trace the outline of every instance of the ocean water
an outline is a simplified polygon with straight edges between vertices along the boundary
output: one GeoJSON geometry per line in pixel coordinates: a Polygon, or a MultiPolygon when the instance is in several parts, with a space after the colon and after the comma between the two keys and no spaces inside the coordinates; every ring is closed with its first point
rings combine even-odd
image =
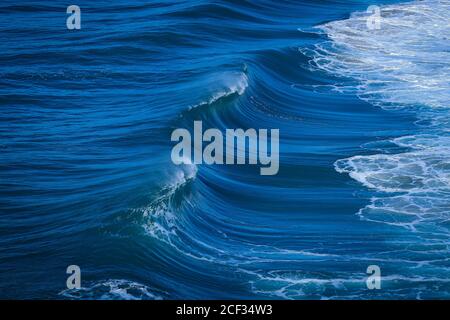
{"type": "Polygon", "coordinates": [[[450,108],[450,0],[412,1],[240,1],[234,0],[174,1],[76,1],[81,10],[81,30],[66,29],[66,1],[1,1],[0,12],[0,299],[415,299],[450,299],[450,108]],[[171,161],[171,132],[176,128],[192,128],[195,119],[212,128],[280,128],[280,170],[276,176],[260,176],[259,167],[247,165],[174,165],[171,161]],[[66,267],[81,266],[81,290],[66,289],[66,267]],[[368,265],[380,266],[382,281],[380,290],[367,290],[368,265]],[[380,30],[367,28],[367,6],[380,5],[380,30]]]}

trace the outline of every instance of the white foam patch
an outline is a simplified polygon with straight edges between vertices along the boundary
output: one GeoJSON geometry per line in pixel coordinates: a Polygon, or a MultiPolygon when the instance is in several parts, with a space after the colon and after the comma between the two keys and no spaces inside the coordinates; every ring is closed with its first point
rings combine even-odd
{"type": "Polygon", "coordinates": [[[358,12],[351,15],[349,19],[327,23],[318,27],[331,40],[317,45],[313,50],[304,51],[312,56],[311,65],[316,68],[357,82],[353,87],[347,83],[341,91],[354,91],[364,100],[384,108],[409,108],[416,111],[418,119],[416,127],[424,133],[389,140],[387,144],[377,143],[381,148],[374,149],[381,154],[358,156],[336,161],[335,167],[338,172],[345,173],[365,186],[382,194],[372,199],[372,203],[358,212],[361,218],[397,226],[402,226],[414,231],[448,236],[450,215],[450,138],[449,134],[450,96],[450,0],[425,0],[393,5],[380,6],[380,29],[369,29],[366,20],[372,13],[358,12]],[[389,144],[407,150],[394,154],[389,150],[389,144]]]}
{"type": "Polygon", "coordinates": [[[381,6],[380,29],[368,29],[367,24],[367,19],[370,14],[365,12],[353,13],[349,19],[327,23],[318,27],[322,31],[326,33],[331,41],[317,45],[313,52],[312,62],[315,67],[338,75],[357,79],[360,84],[357,88],[358,92],[362,98],[386,107],[402,107],[406,105],[424,105],[434,107],[447,107],[450,99],[450,0],[424,0],[395,5],[381,6]]]}
{"type": "MultiPolygon", "coordinates": [[[[250,283],[253,292],[278,299],[304,299],[305,297],[319,296],[323,299],[352,299],[350,298],[360,299],[366,293],[367,289],[366,284],[367,274],[356,274],[352,277],[348,277],[345,273],[340,277],[339,273],[334,273],[328,277],[323,274],[318,275],[313,273],[306,273],[296,270],[273,270],[264,274],[258,273],[250,273],[255,276],[255,280],[250,283]],[[343,295],[332,296],[331,293],[339,293],[341,290],[350,291],[355,295],[343,295]]],[[[400,296],[406,297],[415,291],[420,292],[420,285],[425,285],[433,283],[435,287],[447,292],[450,279],[446,278],[436,277],[406,276],[398,274],[392,275],[387,275],[382,277],[382,287],[389,287],[389,294],[397,298],[400,296]],[[400,293],[396,293],[394,288],[401,288],[406,286],[410,286],[414,283],[414,287],[410,292],[400,293]]]]}
{"type": "Polygon", "coordinates": [[[162,300],[165,293],[151,288],[145,285],[132,281],[120,279],[111,279],[109,280],[95,283],[79,289],[68,289],[61,292],[60,295],[70,299],[77,299],[88,300],[92,299],[99,300],[162,300]]]}
{"type": "Polygon", "coordinates": [[[414,148],[411,152],[407,152],[398,154],[379,154],[367,156],[357,156],[342,160],[338,160],[335,164],[336,170],[341,173],[346,172],[353,178],[370,188],[385,192],[406,192],[410,193],[427,192],[431,193],[442,192],[450,192],[450,142],[448,137],[416,136],[403,137],[390,141],[400,146],[406,146],[414,148]]]}
{"type": "Polygon", "coordinates": [[[411,151],[398,154],[380,154],[364,156],[357,156],[346,159],[338,160],[335,164],[336,170],[341,173],[347,173],[354,179],[368,187],[387,194],[394,194],[390,197],[374,197],[371,204],[359,211],[361,217],[368,220],[406,227],[412,230],[430,231],[449,235],[450,205],[450,136],[416,135],[393,139],[389,141],[401,147],[409,147],[411,151]]]}

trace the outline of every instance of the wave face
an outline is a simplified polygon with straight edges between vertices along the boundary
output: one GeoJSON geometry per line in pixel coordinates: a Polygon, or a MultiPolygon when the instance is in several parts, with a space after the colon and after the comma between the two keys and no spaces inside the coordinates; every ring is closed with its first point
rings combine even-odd
{"type": "Polygon", "coordinates": [[[449,1],[420,1],[414,2],[382,1],[163,1],[147,3],[140,1],[77,1],[82,11],[82,30],[68,32],[63,22],[66,3],[35,1],[19,6],[7,0],[0,7],[11,18],[0,22],[3,34],[0,79],[0,169],[0,298],[117,299],[400,299],[450,298],[449,214],[450,210],[450,113],[449,1]],[[170,134],[174,128],[192,129],[194,120],[203,120],[203,128],[280,129],[280,168],[277,176],[261,176],[257,166],[172,164],[170,134]],[[66,267],[80,265],[82,290],[66,290],[66,267]],[[382,290],[367,290],[367,266],[379,265],[382,273],[382,290]],[[368,30],[366,7],[378,4],[381,9],[381,30],[368,30]]]}

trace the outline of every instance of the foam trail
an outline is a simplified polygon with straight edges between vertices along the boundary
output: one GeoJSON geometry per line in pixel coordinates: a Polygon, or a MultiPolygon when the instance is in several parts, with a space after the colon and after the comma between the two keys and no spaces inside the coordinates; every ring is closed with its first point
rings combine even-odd
{"type": "Polygon", "coordinates": [[[90,284],[77,290],[69,289],[64,290],[58,295],[71,299],[82,299],[87,300],[91,299],[110,300],[162,300],[165,293],[142,284],[128,280],[118,279],[112,279],[90,284]]]}
{"type": "Polygon", "coordinates": [[[433,107],[447,107],[450,100],[450,63],[450,38],[450,4],[448,0],[441,1],[429,0],[381,7],[381,20],[380,29],[370,30],[366,25],[368,14],[359,12],[352,14],[349,19],[327,23],[318,27],[322,31],[326,33],[331,42],[317,45],[314,51],[313,64],[323,70],[339,75],[353,78],[359,81],[358,92],[362,98],[385,107],[403,107],[407,105],[421,105],[433,107]]]}
{"type": "Polygon", "coordinates": [[[325,32],[331,41],[316,46],[313,52],[312,65],[316,68],[358,81],[355,91],[363,99],[384,108],[410,108],[416,112],[422,132],[414,135],[393,139],[388,142],[407,149],[406,152],[394,154],[388,152],[366,156],[357,156],[336,161],[335,167],[338,172],[345,173],[365,186],[389,196],[374,197],[371,204],[360,210],[359,214],[364,219],[405,227],[414,231],[449,236],[450,204],[450,140],[448,123],[450,94],[450,1],[427,0],[381,7],[381,29],[370,30],[366,24],[368,14],[359,12],[352,14],[349,19],[327,23],[318,27],[321,31],[325,32]]]}
{"type": "Polygon", "coordinates": [[[172,181],[163,188],[160,194],[149,206],[138,210],[142,210],[143,215],[146,220],[144,226],[147,233],[151,236],[167,243],[172,244],[171,235],[176,236],[176,222],[177,218],[172,209],[172,201],[177,192],[181,191],[187,184],[195,179],[197,174],[198,169],[196,165],[191,163],[190,159],[183,158],[184,164],[176,169],[175,174],[172,181]]]}

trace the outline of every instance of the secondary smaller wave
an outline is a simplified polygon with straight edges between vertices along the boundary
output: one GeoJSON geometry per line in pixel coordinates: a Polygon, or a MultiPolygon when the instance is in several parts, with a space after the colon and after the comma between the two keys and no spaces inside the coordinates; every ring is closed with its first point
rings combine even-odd
{"type": "Polygon", "coordinates": [[[190,107],[189,110],[190,110],[206,105],[210,105],[224,98],[234,95],[243,95],[245,91],[248,86],[248,78],[246,72],[239,72],[225,72],[218,74],[214,74],[206,80],[202,82],[202,86],[207,89],[207,97],[199,103],[190,107]]]}

